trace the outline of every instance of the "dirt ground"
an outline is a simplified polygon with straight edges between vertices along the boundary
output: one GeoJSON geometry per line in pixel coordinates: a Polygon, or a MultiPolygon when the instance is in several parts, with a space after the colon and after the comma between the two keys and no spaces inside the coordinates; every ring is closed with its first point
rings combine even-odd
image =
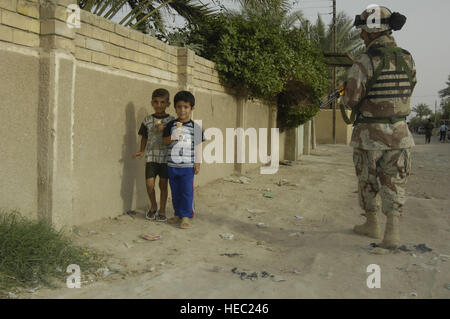
{"type": "Polygon", "coordinates": [[[395,298],[450,298],[450,285],[450,143],[442,144],[433,136],[431,145],[424,145],[424,135],[415,136],[417,145],[412,152],[412,173],[407,186],[407,200],[401,222],[401,239],[407,250],[376,254],[370,244],[378,241],[352,233],[352,226],[365,220],[357,203],[357,184],[352,161],[352,148],[341,145],[319,145],[312,155],[304,156],[292,166],[281,166],[276,175],[261,175],[256,171],[244,175],[250,179],[249,185],[220,180],[197,188],[195,197],[197,213],[191,230],[182,230],[168,224],[145,220],[142,210],[133,218],[125,215],[92,223],[79,228],[73,235],[76,242],[98,249],[111,255],[106,273],[100,278],[84,275],[81,288],[41,289],[33,293],[25,293],[21,298],[395,298]],[[378,264],[381,270],[381,288],[368,289],[366,282],[369,275],[366,267],[371,264],[378,264]],[[161,235],[161,239],[156,241],[141,241],[138,236],[144,233],[161,235]],[[433,251],[424,252],[414,248],[419,244],[424,244],[433,251]],[[233,233],[233,240],[221,238],[221,234],[233,233]],[[273,198],[262,196],[269,188],[273,198]],[[281,179],[285,179],[282,186],[276,185],[281,179]]]}

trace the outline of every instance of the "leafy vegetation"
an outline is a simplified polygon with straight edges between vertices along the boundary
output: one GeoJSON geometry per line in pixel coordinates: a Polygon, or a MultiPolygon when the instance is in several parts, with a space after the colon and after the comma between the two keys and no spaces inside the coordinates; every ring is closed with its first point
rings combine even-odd
{"type": "Polygon", "coordinates": [[[432,111],[428,105],[423,103],[421,103],[412,108],[412,111],[416,113],[418,117],[422,119],[423,117],[428,116],[432,114],[432,111]]]}
{"type": "MultiPolygon", "coordinates": [[[[299,1],[277,0],[233,0],[241,5],[239,10],[227,10],[220,0],[199,1],[183,0],[78,0],[79,5],[84,9],[111,20],[121,10],[130,7],[130,11],[120,23],[153,35],[172,45],[189,47],[197,54],[215,62],[223,84],[237,90],[244,96],[266,100],[270,104],[278,106],[278,124],[281,129],[298,126],[313,117],[318,112],[318,100],[326,91],[331,89],[330,72],[324,65],[322,53],[331,51],[331,42],[332,24],[326,26],[319,16],[315,26],[305,19],[301,11],[292,11],[292,6],[299,1]],[[175,13],[186,19],[186,26],[168,33],[163,15],[175,13]]],[[[358,54],[363,46],[358,31],[352,28],[352,19],[341,12],[337,16],[337,51],[343,53],[358,54]]],[[[346,75],[346,69],[338,68],[337,72],[338,82],[342,82],[346,75]]]]}
{"type": "Polygon", "coordinates": [[[56,231],[46,220],[42,219],[36,221],[28,220],[15,211],[11,212],[0,211],[0,297],[5,296],[7,290],[17,287],[35,287],[40,285],[53,286],[56,279],[65,279],[67,275],[65,271],[68,265],[77,263],[83,271],[100,267],[101,262],[100,257],[94,252],[85,248],[76,246],[60,231],[56,231]]]}
{"type": "Polygon", "coordinates": [[[241,14],[229,13],[225,12],[205,17],[194,25],[189,25],[176,31],[179,39],[184,39],[184,45],[197,45],[196,53],[215,62],[222,82],[227,86],[238,90],[241,95],[264,100],[273,105],[277,104],[280,111],[278,120],[281,129],[298,126],[308,120],[317,113],[319,97],[323,95],[326,88],[326,71],[321,52],[319,47],[305,35],[304,31],[298,28],[292,28],[286,27],[284,16],[276,16],[267,14],[264,10],[248,10],[241,14]]]}
{"type": "Polygon", "coordinates": [[[447,87],[439,91],[439,94],[441,98],[445,99],[449,99],[450,97],[450,74],[448,77],[448,81],[446,83],[447,87]]]}
{"type": "MultiPolygon", "coordinates": [[[[364,52],[365,47],[363,42],[360,38],[360,31],[359,31],[353,27],[353,19],[351,18],[343,12],[339,12],[336,17],[336,52],[343,53],[348,53],[350,56],[357,57],[364,52]]],[[[307,29],[311,37],[321,48],[323,52],[332,52],[332,36],[333,26],[331,22],[327,27],[319,15],[315,25],[311,25],[307,22],[305,22],[305,29],[307,29]]],[[[336,67],[336,78],[338,85],[345,81],[347,74],[347,69],[342,67],[336,67]]],[[[331,87],[331,68],[329,71],[330,85],[329,89],[335,89],[331,87]]]]}
{"type": "Polygon", "coordinates": [[[111,20],[120,12],[127,11],[127,13],[118,23],[125,26],[136,29],[144,33],[151,33],[155,36],[163,36],[167,34],[167,23],[164,19],[164,14],[169,15],[177,14],[185,19],[190,23],[194,23],[194,21],[205,15],[213,13],[209,6],[197,1],[187,0],[76,0],[81,9],[82,9],[111,20]]]}

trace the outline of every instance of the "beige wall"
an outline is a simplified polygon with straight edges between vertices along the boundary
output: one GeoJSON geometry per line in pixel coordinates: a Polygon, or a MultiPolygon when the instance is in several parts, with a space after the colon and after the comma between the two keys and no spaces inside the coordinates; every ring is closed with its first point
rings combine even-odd
{"type": "MultiPolygon", "coordinates": [[[[191,90],[197,99],[193,119],[202,120],[203,128],[220,128],[226,143],[226,128],[274,127],[276,114],[263,103],[247,101],[221,85],[213,62],[197,56],[190,50],[169,46],[154,38],[121,26],[82,10],[80,29],[68,29],[65,22],[67,18],[66,5],[76,1],[65,0],[39,7],[38,1],[12,0],[0,0],[0,69],[2,76],[0,87],[1,130],[0,207],[19,210],[30,217],[48,217],[57,227],[77,225],[102,218],[116,216],[130,209],[145,209],[148,201],[145,187],[144,172],[145,160],[132,159],[131,155],[138,150],[140,141],[137,131],[144,117],[153,111],[150,104],[152,90],[161,87],[168,89],[173,103],[173,94],[182,89],[191,90]]],[[[249,164],[204,163],[194,184],[201,185],[234,173],[243,173],[261,164],[249,164]]],[[[285,137],[280,135],[280,160],[284,157],[285,137]]],[[[176,115],[172,104],[168,113],[176,115]]]]}
{"type": "MultiPolygon", "coordinates": [[[[131,155],[139,150],[140,137],[136,134],[144,117],[152,111],[150,103],[152,91],[160,86],[147,79],[124,75],[117,71],[105,70],[87,63],[78,63],[76,70],[73,145],[74,162],[73,169],[74,223],[78,224],[82,222],[103,217],[111,216],[112,212],[117,215],[129,209],[146,206],[146,195],[144,175],[145,159],[132,159],[131,155]]],[[[173,95],[176,90],[174,87],[164,86],[173,95]]],[[[173,107],[168,110],[173,115],[173,107]]]]}
{"type": "MultiPolygon", "coordinates": [[[[236,128],[237,122],[238,102],[236,97],[225,94],[219,94],[203,89],[198,89],[195,91],[196,105],[194,113],[194,120],[202,120],[202,129],[206,130],[209,128],[218,128],[222,132],[223,142],[224,146],[222,150],[223,154],[222,163],[209,163],[203,162],[201,165],[201,173],[195,177],[194,185],[200,185],[205,184],[211,181],[234,173],[235,169],[235,164],[230,163],[226,163],[225,151],[226,135],[226,128],[236,128]]],[[[209,143],[208,141],[202,144],[204,150],[209,143]]],[[[215,138],[216,137],[211,137],[211,143],[215,138]]]]}
{"type": "Polygon", "coordinates": [[[0,208],[19,209],[25,216],[34,217],[37,205],[37,122],[37,107],[39,96],[38,88],[39,74],[39,59],[36,52],[27,48],[15,49],[0,42],[0,72],[1,76],[0,85],[0,134],[1,138],[0,147],[0,208]]]}
{"type": "MultiPolygon", "coordinates": [[[[319,111],[315,118],[315,126],[316,142],[320,144],[332,144],[333,142],[332,136],[333,118],[333,111],[329,109],[319,111]]],[[[352,131],[352,125],[348,125],[343,121],[341,113],[338,108],[336,111],[336,143],[340,144],[344,144],[348,145],[350,143],[352,131]]],[[[350,111],[347,111],[347,116],[350,116],[350,111]]]]}
{"type": "Polygon", "coordinates": [[[24,216],[36,218],[38,184],[37,162],[38,142],[37,136],[39,89],[39,52],[34,48],[39,46],[39,35],[40,31],[39,10],[36,3],[13,0],[0,0],[0,72],[1,76],[0,85],[0,132],[1,136],[0,151],[0,209],[16,209],[21,211],[24,216]]]}

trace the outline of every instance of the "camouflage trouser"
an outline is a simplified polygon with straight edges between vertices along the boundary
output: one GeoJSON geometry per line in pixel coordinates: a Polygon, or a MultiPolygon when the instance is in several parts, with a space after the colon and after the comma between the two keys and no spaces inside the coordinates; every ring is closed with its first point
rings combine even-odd
{"type": "Polygon", "coordinates": [[[354,148],[353,159],[357,176],[359,181],[358,185],[359,201],[361,207],[367,212],[373,212],[378,211],[381,196],[381,207],[384,214],[396,211],[400,213],[405,202],[405,185],[410,172],[411,165],[409,149],[383,150],[365,150],[354,148]]]}

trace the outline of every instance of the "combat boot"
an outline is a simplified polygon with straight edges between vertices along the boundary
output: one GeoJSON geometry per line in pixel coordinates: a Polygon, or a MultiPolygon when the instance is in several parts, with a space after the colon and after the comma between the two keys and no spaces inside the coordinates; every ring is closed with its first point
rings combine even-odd
{"type": "Polygon", "coordinates": [[[383,240],[380,246],[384,248],[390,249],[394,249],[398,247],[400,243],[399,228],[399,213],[397,212],[392,212],[387,214],[387,218],[383,240]]]}
{"type": "Polygon", "coordinates": [[[366,212],[366,221],[364,224],[360,225],[355,225],[353,229],[355,233],[366,236],[379,239],[381,238],[381,236],[380,225],[379,227],[377,212],[366,212]]]}

